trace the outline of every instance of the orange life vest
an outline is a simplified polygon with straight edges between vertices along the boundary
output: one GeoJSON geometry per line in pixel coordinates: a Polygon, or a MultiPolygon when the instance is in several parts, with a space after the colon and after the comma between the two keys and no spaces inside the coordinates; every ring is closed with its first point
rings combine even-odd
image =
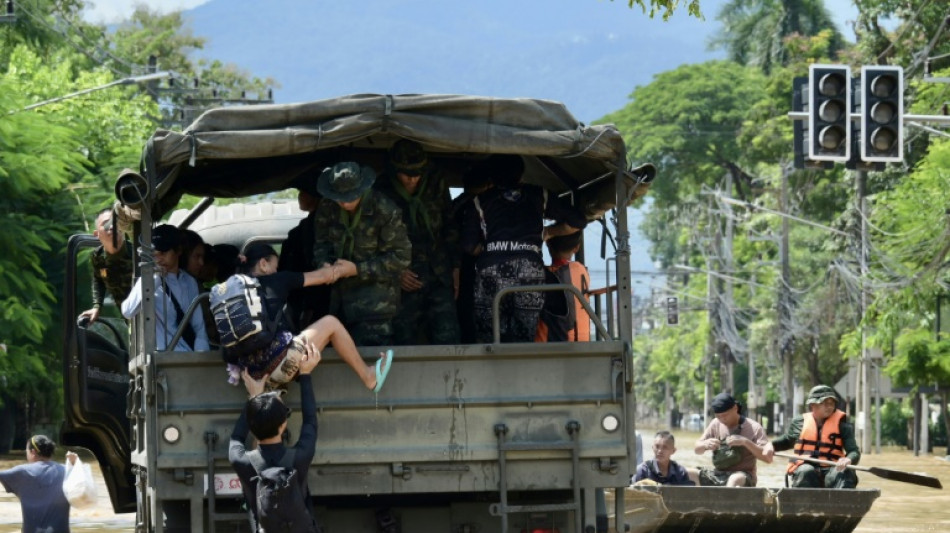
{"type": "MultiPolygon", "coordinates": [[[[845,456],[844,444],[840,429],[840,425],[846,415],[842,410],[837,410],[827,418],[819,429],[814,417],[810,412],[803,415],[804,421],[803,427],[794,447],[794,454],[831,461],[836,461],[840,458],[845,456]]],[[[804,461],[791,461],[786,472],[792,474],[804,461]]]]}
{"type": "MultiPolygon", "coordinates": [[[[574,304],[565,315],[553,317],[542,312],[535,338],[535,342],[561,341],[565,340],[570,342],[577,341],[585,342],[590,341],[590,317],[581,303],[573,294],[565,291],[568,301],[574,304]]],[[[589,289],[589,275],[587,269],[581,262],[571,261],[559,266],[550,266],[546,268],[556,276],[559,283],[568,284],[577,287],[586,299],[586,294],[589,289]]]]}
{"type": "MultiPolygon", "coordinates": [[[[576,323],[574,328],[568,332],[568,340],[585,342],[590,341],[590,317],[584,308],[582,303],[574,296],[570,299],[575,303],[575,315],[576,323]]],[[[587,300],[586,294],[589,289],[589,276],[587,268],[579,262],[573,261],[568,263],[570,270],[570,274],[571,284],[578,288],[587,300]]]]}

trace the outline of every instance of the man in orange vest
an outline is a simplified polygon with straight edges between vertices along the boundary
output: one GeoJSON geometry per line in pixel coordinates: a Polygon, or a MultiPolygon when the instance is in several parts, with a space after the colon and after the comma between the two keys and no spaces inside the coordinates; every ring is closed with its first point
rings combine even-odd
{"type": "Polygon", "coordinates": [[[856,488],[858,480],[854,470],[846,467],[858,463],[861,455],[855,437],[853,425],[847,421],[847,415],[837,408],[837,395],[833,388],[825,385],[819,385],[812,388],[806,403],[811,411],[793,419],[786,434],[772,441],[775,451],[793,449],[796,455],[835,462],[837,466],[831,467],[805,461],[790,461],[787,471],[788,480],[792,487],[815,488],[856,488]]]}

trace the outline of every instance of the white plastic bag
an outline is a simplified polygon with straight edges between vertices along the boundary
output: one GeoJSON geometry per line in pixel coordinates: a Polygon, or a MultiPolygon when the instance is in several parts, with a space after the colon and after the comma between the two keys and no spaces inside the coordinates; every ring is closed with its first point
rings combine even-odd
{"type": "Polygon", "coordinates": [[[71,465],[67,459],[66,465],[66,472],[63,484],[63,491],[66,498],[70,505],[77,508],[85,508],[95,505],[97,498],[97,490],[95,481],[92,474],[90,465],[83,463],[77,456],[75,465],[71,465]]]}

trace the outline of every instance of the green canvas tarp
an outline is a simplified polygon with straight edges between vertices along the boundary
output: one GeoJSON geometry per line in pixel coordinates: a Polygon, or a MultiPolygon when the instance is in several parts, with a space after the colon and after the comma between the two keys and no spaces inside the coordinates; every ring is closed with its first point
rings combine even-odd
{"type": "Polygon", "coordinates": [[[386,170],[386,150],[400,137],[422,143],[452,186],[461,186],[462,175],[473,163],[487,154],[506,153],[523,155],[526,162],[525,182],[541,185],[554,193],[579,192],[597,182],[612,190],[617,171],[626,167],[624,142],[614,125],[586,126],[575,119],[561,103],[543,100],[451,95],[381,95],[363,94],[304,103],[225,107],[207,111],[182,132],[158,130],[147,143],[142,167],[151,184],[153,214],[162,214],[173,208],[183,193],[196,196],[241,197],[289,188],[338,161],[352,160],[371,165],[379,172],[386,170]]]}

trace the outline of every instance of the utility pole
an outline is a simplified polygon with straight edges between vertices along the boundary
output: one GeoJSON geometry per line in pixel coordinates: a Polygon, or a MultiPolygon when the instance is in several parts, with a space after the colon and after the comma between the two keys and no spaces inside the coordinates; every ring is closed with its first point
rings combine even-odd
{"type": "MultiPolygon", "coordinates": [[[[707,313],[709,324],[709,330],[707,336],[707,345],[705,357],[704,398],[703,416],[707,417],[710,412],[710,406],[711,400],[715,393],[712,389],[713,385],[713,365],[717,348],[716,329],[715,325],[718,318],[719,304],[715,289],[712,271],[712,250],[707,248],[705,256],[707,280],[707,313]]],[[[712,204],[710,200],[709,219],[709,229],[714,232],[711,236],[710,248],[717,242],[718,230],[718,224],[713,224],[712,204]]]]}
{"type": "MultiPolygon", "coordinates": [[[[787,431],[790,422],[794,415],[794,367],[789,325],[790,319],[790,297],[789,293],[790,279],[789,244],[789,225],[788,218],[783,216],[781,220],[781,235],[779,243],[780,266],[781,270],[780,283],[778,298],[779,355],[783,365],[784,413],[782,421],[782,428],[787,431]]],[[[788,187],[788,171],[787,167],[782,169],[780,199],[782,213],[788,213],[789,208],[788,187]]]]}
{"type": "MultiPolygon", "coordinates": [[[[734,354],[731,346],[723,346],[721,362],[721,386],[722,390],[734,395],[734,354]]],[[[725,222],[725,246],[720,249],[724,270],[731,274],[733,270],[733,250],[734,220],[733,216],[727,216],[725,222]]],[[[733,285],[729,278],[723,280],[725,287],[725,303],[732,305],[733,285]]],[[[733,185],[732,173],[727,172],[725,194],[731,196],[733,185]]],[[[722,313],[733,313],[733,309],[720,307],[722,313]]],[[[730,324],[734,321],[730,320],[730,324]]]]}

